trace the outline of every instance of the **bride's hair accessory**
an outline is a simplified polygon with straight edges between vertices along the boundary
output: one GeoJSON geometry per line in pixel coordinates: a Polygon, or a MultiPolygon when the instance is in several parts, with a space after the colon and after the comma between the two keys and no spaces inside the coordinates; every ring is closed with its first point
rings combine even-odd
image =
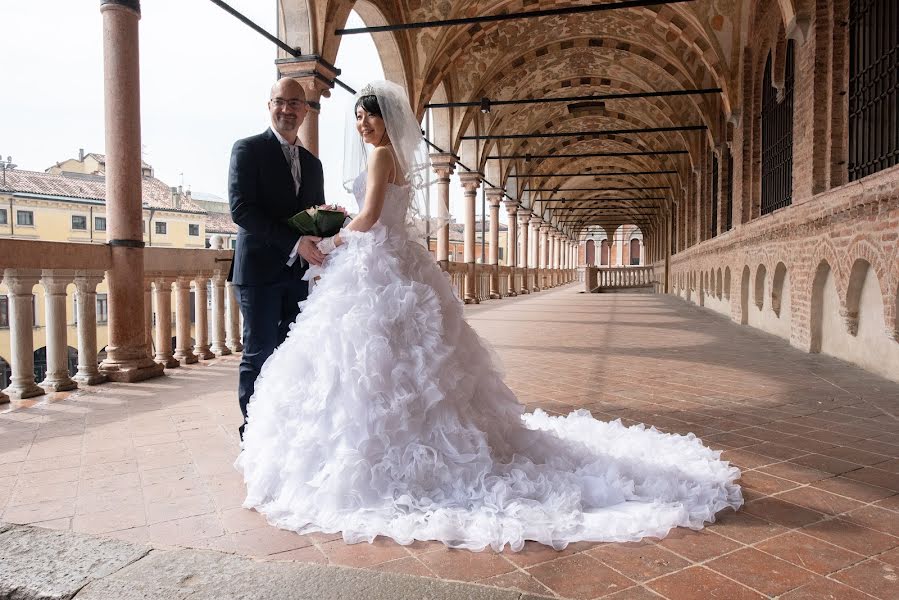
{"type": "MultiPolygon", "coordinates": [[[[387,81],[374,81],[364,86],[357,94],[354,100],[354,107],[363,106],[373,97],[385,125],[386,132],[395,153],[399,169],[398,185],[408,184],[410,197],[406,220],[410,235],[416,238],[423,238],[427,235],[434,235],[442,223],[447,221],[447,215],[437,214],[438,210],[431,210],[429,187],[431,180],[430,157],[419,119],[415,115],[405,91],[400,85],[387,81]]],[[[344,166],[344,181],[346,189],[352,192],[352,185],[359,174],[367,168],[367,154],[365,145],[356,129],[355,107],[347,124],[344,166]]]]}

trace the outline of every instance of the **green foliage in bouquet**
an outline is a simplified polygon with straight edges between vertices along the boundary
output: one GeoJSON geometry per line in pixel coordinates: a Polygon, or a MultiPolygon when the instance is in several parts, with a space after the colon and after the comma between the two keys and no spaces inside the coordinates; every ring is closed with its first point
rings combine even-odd
{"type": "Polygon", "coordinates": [[[302,235],[310,235],[324,238],[336,235],[342,227],[347,217],[345,212],[338,210],[332,210],[313,207],[296,214],[287,221],[288,224],[302,235]]]}

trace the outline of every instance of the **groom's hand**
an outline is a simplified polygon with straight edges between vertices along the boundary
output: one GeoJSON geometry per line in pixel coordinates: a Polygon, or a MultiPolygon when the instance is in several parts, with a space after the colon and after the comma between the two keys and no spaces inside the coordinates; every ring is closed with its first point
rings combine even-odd
{"type": "Polygon", "coordinates": [[[320,266],[324,262],[325,255],[318,249],[316,245],[322,238],[315,236],[303,236],[299,243],[298,253],[309,263],[316,266],[320,266]]]}

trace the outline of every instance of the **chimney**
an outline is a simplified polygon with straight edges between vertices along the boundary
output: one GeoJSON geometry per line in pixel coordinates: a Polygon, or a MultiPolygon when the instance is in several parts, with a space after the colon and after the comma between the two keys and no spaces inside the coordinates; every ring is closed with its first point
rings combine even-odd
{"type": "Polygon", "coordinates": [[[180,187],[171,187],[170,189],[172,196],[172,202],[175,209],[180,209],[180,187]]]}
{"type": "Polygon", "coordinates": [[[78,153],[79,159],[78,157],[79,162],[83,162],[84,160],[84,150],[83,148],[79,148],[79,155],[78,153]]]}

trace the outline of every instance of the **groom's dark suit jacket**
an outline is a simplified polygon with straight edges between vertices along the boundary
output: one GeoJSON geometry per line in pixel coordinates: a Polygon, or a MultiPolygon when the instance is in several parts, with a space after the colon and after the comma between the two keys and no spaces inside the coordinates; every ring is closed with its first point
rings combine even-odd
{"type": "Polygon", "coordinates": [[[307,150],[300,148],[301,186],[298,193],[294,193],[295,187],[290,168],[277,137],[269,128],[264,133],[237,141],[232,150],[229,174],[229,200],[232,219],[239,227],[238,235],[229,280],[238,285],[264,285],[302,277],[306,263],[298,257],[291,268],[286,265],[299,237],[298,233],[285,224],[285,220],[302,210],[324,203],[322,162],[307,150]]]}

